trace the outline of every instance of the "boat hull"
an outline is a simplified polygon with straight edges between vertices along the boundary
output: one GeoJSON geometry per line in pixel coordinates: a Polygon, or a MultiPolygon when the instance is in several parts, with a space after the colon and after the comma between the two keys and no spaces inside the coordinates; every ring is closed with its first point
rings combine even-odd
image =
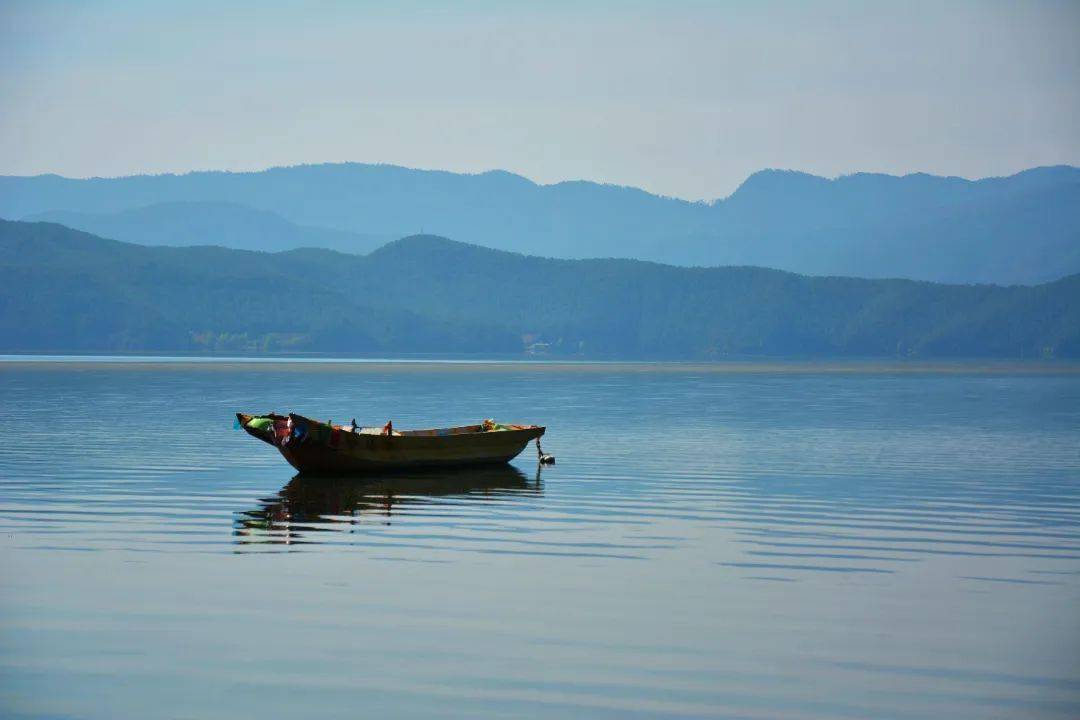
{"type": "Polygon", "coordinates": [[[545,427],[529,426],[518,429],[438,435],[383,435],[359,434],[340,428],[334,428],[298,415],[289,416],[297,423],[329,429],[321,439],[311,438],[281,442],[270,433],[262,433],[246,426],[246,419],[252,417],[238,414],[241,424],[250,434],[274,446],[292,467],[304,474],[323,474],[378,473],[427,468],[455,467],[506,463],[521,453],[529,443],[545,434],[545,427]]]}

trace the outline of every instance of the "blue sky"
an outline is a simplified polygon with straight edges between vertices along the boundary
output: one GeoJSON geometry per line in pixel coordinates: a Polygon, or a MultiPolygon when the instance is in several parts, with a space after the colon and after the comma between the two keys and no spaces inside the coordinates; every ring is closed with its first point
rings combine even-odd
{"type": "Polygon", "coordinates": [[[639,186],[650,191],[693,199],[725,197],[751,172],[766,167],[792,168],[830,176],[856,171],[927,172],[975,177],[1005,174],[1036,165],[1080,162],[1080,2],[776,2],[420,3],[309,2],[243,3],[68,2],[0,0],[0,173],[87,176],[212,169],[256,169],[274,165],[349,160],[473,172],[502,167],[544,183],[579,178],[639,186]]]}

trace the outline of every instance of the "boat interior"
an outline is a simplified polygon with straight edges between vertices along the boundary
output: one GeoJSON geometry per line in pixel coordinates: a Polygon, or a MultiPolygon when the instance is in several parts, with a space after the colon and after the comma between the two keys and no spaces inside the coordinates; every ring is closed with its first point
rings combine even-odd
{"type": "Polygon", "coordinates": [[[283,415],[269,413],[261,416],[238,414],[239,423],[244,427],[265,432],[267,435],[284,436],[291,432],[291,423],[316,423],[324,425],[335,431],[352,432],[358,434],[392,436],[448,436],[531,429],[537,426],[499,423],[489,419],[478,424],[441,428],[406,430],[394,429],[391,421],[382,426],[362,426],[352,423],[344,425],[334,424],[330,421],[323,422],[295,414],[283,415]]]}

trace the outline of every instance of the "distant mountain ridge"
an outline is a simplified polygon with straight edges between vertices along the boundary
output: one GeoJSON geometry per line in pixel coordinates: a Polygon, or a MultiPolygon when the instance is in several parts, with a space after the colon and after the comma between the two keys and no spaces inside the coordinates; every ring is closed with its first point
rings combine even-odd
{"type": "Polygon", "coordinates": [[[53,222],[109,238],[138,244],[179,246],[212,245],[236,249],[255,249],[271,252],[307,247],[322,248],[351,253],[365,253],[401,236],[397,233],[371,236],[347,231],[295,225],[276,213],[227,202],[174,201],[139,207],[114,213],[93,213],[74,211],[52,211],[29,216],[26,220],[53,222]]]}
{"type": "Polygon", "coordinates": [[[50,219],[119,239],[158,244],[163,237],[176,238],[176,217],[160,209],[175,203],[226,205],[249,212],[253,229],[216,230],[205,224],[198,243],[267,250],[281,248],[323,231],[333,248],[365,253],[374,243],[359,241],[350,246],[345,233],[377,240],[425,231],[497,249],[558,258],[622,257],[690,266],[757,265],[806,274],[912,278],[945,282],[1040,283],[1080,271],[1080,169],[1067,166],[1036,168],[1008,177],[977,180],[916,174],[901,177],[861,173],[829,179],[792,171],[766,170],[751,175],[730,197],[709,203],[656,196],[638,189],[580,181],[541,185],[503,170],[471,175],[379,165],[346,163],[278,168],[248,173],[214,172],[77,180],[56,176],[0,177],[0,217],[50,219]],[[273,245],[259,246],[258,212],[272,213],[302,230],[293,241],[279,232],[273,245]]]}
{"type": "Polygon", "coordinates": [[[727,357],[1080,358],[1080,275],[1033,287],[943,285],[925,282],[806,276],[756,267],[684,268],[631,260],[559,260],[526,256],[428,236],[407,237],[363,256],[313,249],[268,253],[209,247],[148,247],[105,239],[54,224],[0,221],[0,352],[77,352],[410,353],[520,354],[530,349],[565,357],[676,359],[718,359],[727,357]]]}

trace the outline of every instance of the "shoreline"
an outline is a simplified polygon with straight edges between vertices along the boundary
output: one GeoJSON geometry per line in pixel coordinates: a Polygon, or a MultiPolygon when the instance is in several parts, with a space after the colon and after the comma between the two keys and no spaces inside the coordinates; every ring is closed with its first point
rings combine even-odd
{"type": "Polygon", "coordinates": [[[862,359],[858,360],[778,360],[774,359],[717,361],[615,361],[411,359],[214,358],[153,357],[97,357],[91,356],[21,357],[0,355],[0,372],[18,370],[82,371],[87,370],[117,371],[302,372],[359,373],[408,372],[481,372],[526,373],[569,372],[596,373],[737,374],[885,374],[1080,375],[1080,362],[968,360],[912,361],[862,359]]]}

